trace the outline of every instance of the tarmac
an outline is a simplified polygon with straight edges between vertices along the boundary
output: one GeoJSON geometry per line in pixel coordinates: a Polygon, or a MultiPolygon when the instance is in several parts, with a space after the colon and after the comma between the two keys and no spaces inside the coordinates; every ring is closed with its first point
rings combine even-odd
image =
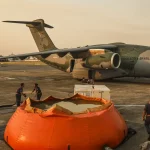
{"type": "MultiPolygon", "coordinates": [[[[81,84],[81,82],[77,80],[72,78],[70,74],[57,70],[40,62],[19,62],[15,63],[11,62],[12,63],[0,63],[0,105],[6,105],[15,103],[15,94],[17,89],[20,85],[21,82],[24,82],[25,84],[24,92],[33,99],[35,95],[30,93],[32,92],[34,85],[34,83],[38,83],[41,88],[43,92],[43,99],[51,95],[55,97],[63,98],[73,96],[74,84],[81,84]]],[[[145,142],[148,136],[144,127],[144,123],[142,120],[142,114],[145,103],[150,99],[150,79],[144,78],[119,78],[117,79],[102,81],[95,82],[95,84],[100,85],[106,85],[111,91],[111,99],[116,106],[119,111],[126,121],[127,125],[137,131],[137,134],[132,137],[126,142],[115,149],[118,150],[138,150],[141,143],[145,142]]],[[[8,107],[4,108],[0,108],[0,149],[7,150],[12,149],[4,142],[3,137],[3,133],[6,125],[9,119],[17,107],[8,107]]]]}

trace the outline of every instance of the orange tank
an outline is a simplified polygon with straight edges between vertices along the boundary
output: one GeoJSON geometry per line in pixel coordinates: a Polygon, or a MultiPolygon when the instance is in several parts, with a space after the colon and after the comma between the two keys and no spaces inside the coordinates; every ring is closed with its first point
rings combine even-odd
{"type": "Polygon", "coordinates": [[[62,99],[55,98],[51,96],[46,99],[42,101],[36,101],[29,98],[18,108],[9,121],[5,130],[4,137],[5,141],[15,150],[100,150],[106,145],[113,148],[120,144],[127,134],[127,127],[125,122],[119,113],[115,108],[112,102],[104,99],[87,97],[77,94],[70,98],[62,99]],[[71,102],[77,105],[91,104],[98,105],[93,108],[88,108],[84,111],[80,112],[74,112],[59,105],[60,104],[53,105],[54,103],[63,102],[71,102]]]}

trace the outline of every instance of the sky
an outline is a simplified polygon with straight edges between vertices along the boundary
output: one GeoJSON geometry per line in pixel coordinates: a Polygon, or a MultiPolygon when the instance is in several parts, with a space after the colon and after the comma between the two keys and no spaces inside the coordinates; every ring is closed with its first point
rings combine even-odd
{"type": "Polygon", "coordinates": [[[33,39],[31,34],[29,30],[25,25],[4,23],[1,21],[6,20],[29,21],[42,18],[46,23],[55,27],[52,29],[46,29],[46,30],[53,41],[58,48],[71,48],[80,46],[100,44],[105,44],[115,42],[123,42],[131,44],[146,45],[150,46],[150,1],[148,0],[1,0],[0,3],[0,55],[8,55],[12,53],[17,54],[27,53],[32,52],[37,52],[38,50],[33,39]]]}

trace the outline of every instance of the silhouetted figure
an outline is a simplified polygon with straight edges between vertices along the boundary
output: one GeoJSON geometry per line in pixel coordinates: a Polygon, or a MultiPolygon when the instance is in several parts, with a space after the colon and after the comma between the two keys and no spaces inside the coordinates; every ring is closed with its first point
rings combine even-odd
{"type": "Polygon", "coordinates": [[[82,83],[86,83],[86,80],[83,76],[82,81],[82,83]]]}
{"type": "Polygon", "coordinates": [[[35,86],[32,92],[32,94],[35,90],[36,94],[37,100],[40,100],[42,95],[41,89],[40,88],[36,82],[35,85],[35,86]]]}
{"type": "Polygon", "coordinates": [[[16,95],[16,99],[17,107],[20,106],[21,100],[21,98],[22,94],[25,98],[26,96],[27,95],[23,93],[24,83],[21,83],[20,86],[21,87],[17,89],[16,95]]]}
{"type": "Polygon", "coordinates": [[[143,121],[145,121],[145,125],[147,132],[149,135],[148,139],[150,142],[150,99],[149,101],[145,106],[143,114],[143,121]]]}

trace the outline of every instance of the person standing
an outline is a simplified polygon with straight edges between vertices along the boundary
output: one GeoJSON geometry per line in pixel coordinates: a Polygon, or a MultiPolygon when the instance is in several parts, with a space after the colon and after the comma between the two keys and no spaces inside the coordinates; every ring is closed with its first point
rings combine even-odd
{"type": "Polygon", "coordinates": [[[145,106],[143,113],[143,121],[145,121],[145,125],[147,132],[149,135],[148,139],[150,142],[150,99],[149,101],[145,106]]]}
{"type": "Polygon", "coordinates": [[[22,94],[25,98],[27,96],[25,95],[27,94],[23,93],[24,83],[21,83],[19,88],[17,90],[16,95],[16,99],[17,107],[20,106],[21,100],[21,99],[22,94]]]}
{"type": "Polygon", "coordinates": [[[35,90],[36,94],[37,100],[40,100],[42,95],[41,89],[40,88],[36,82],[35,85],[35,86],[32,92],[32,94],[35,90]]]}

